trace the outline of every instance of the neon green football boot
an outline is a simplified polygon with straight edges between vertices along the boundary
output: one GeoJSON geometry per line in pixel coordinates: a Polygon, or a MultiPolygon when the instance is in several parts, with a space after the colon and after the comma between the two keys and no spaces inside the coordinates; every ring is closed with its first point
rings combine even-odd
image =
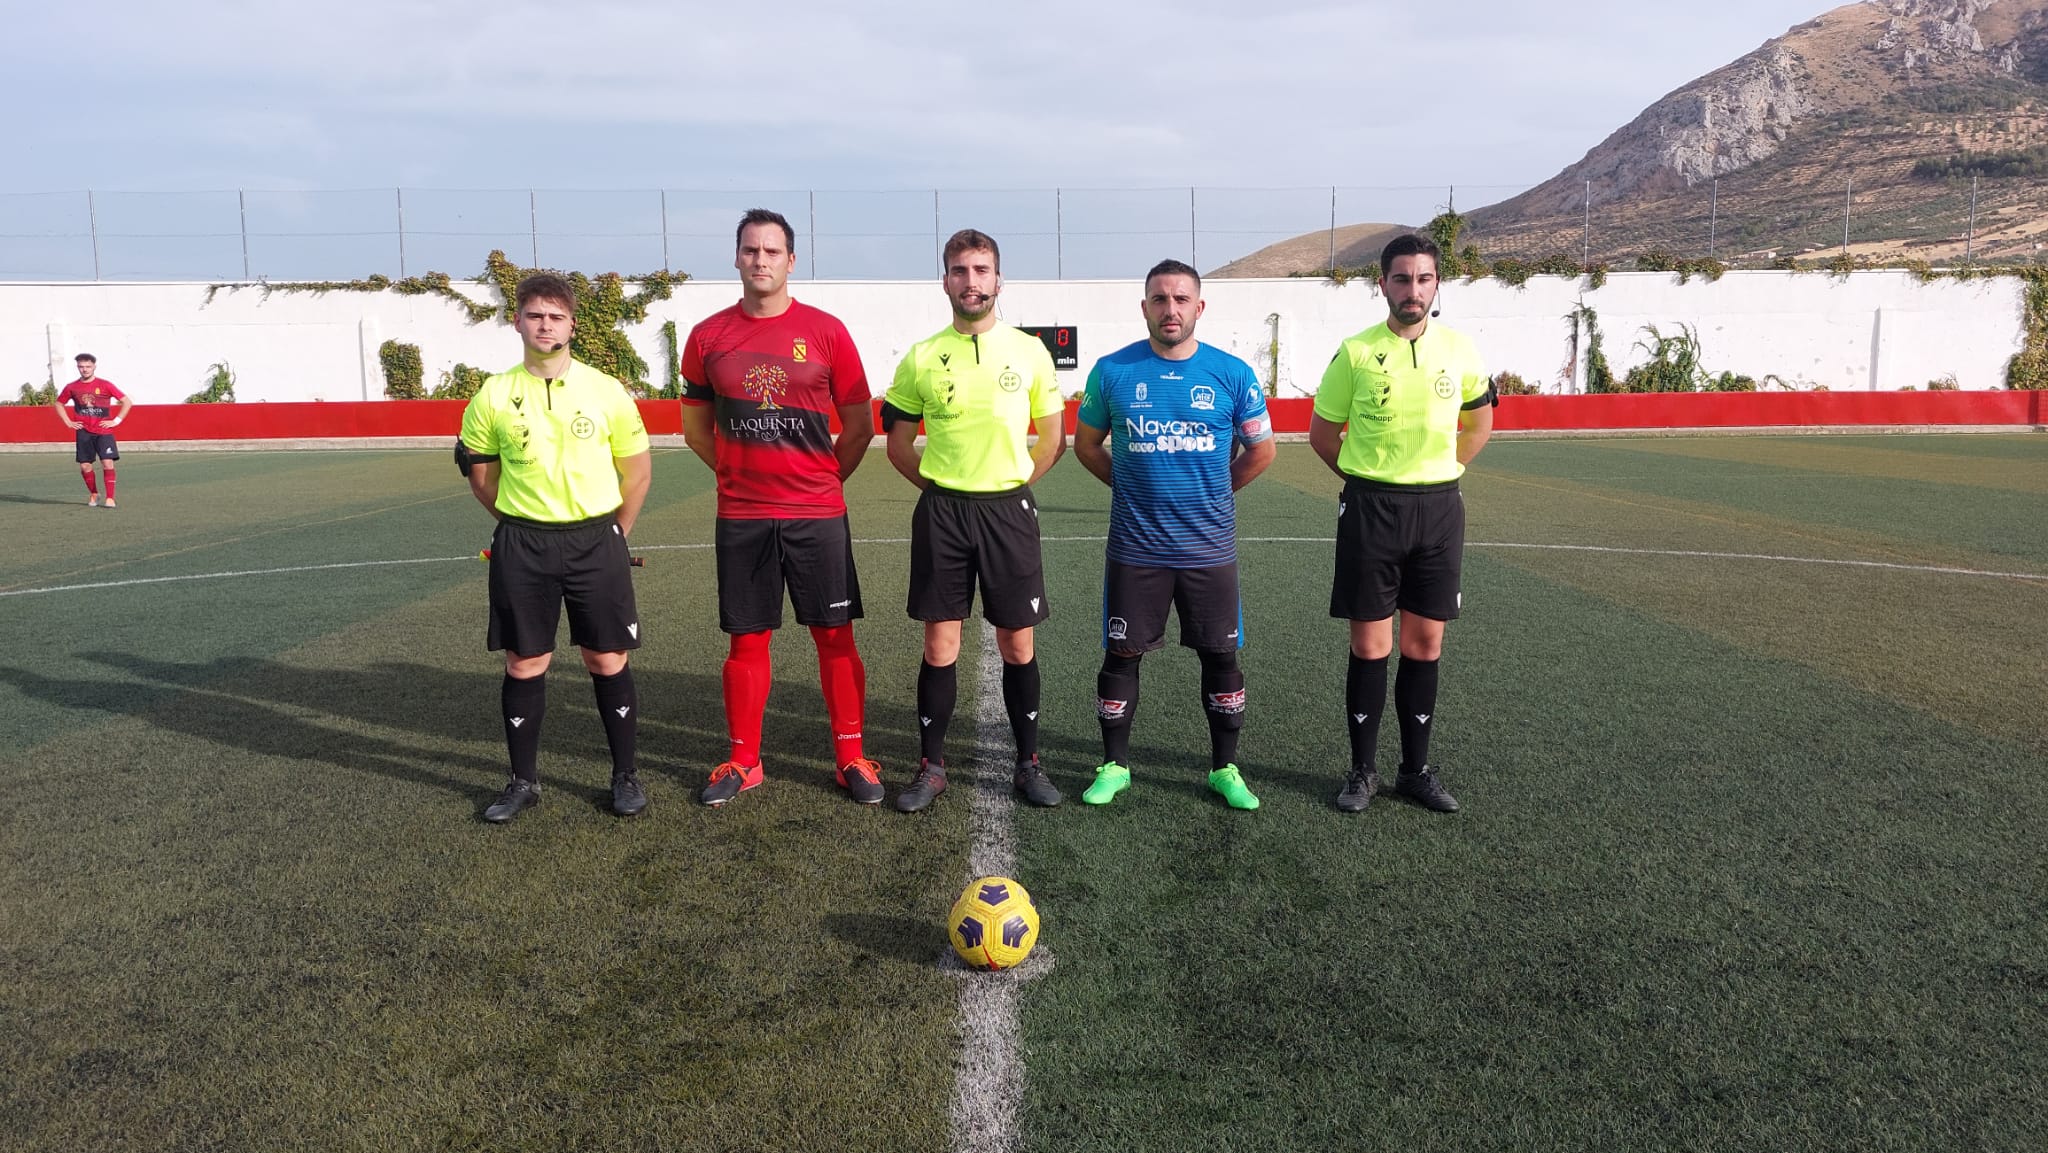
{"type": "Polygon", "coordinates": [[[1111,802],[1117,794],[1130,786],[1131,775],[1129,770],[1112,761],[1104,764],[1098,768],[1095,779],[1083,793],[1082,800],[1089,805],[1105,805],[1111,802]]]}
{"type": "Polygon", "coordinates": [[[1209,788],[1223,797],[1232,808],[1243,810],[1256,810],[1261,802],[1248,788],[1236,764],[1228,764],[1223,768],[1209,773],[1208,780],[1209,788]]]}

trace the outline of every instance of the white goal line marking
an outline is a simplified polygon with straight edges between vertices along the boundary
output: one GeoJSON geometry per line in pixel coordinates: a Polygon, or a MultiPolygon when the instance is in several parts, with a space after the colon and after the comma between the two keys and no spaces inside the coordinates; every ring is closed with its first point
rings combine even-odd
{"type": "MultiPolygon", "coordinates": [[[[1654,549],[1611,546],[1509,542],[1467,542],[1466,548],[1575,552],[1660,557],[1729,560],[1860,568],[1941,575],[2028,581],[2048,581],[2048,573],[1986,570],[1963,567],[1864,560],[1723,551],[1654,549]]],[[[368,560],[215,572],[0,590],[0,598],[170,583],[381,567],[450,563],[479,559],[474,554],[465,556],[368,560]]],[[[1333,537],[1240,537],[1240,544],[1334,544],[1333,537]]],[[[708,543],[634,546],[633,552],[680,551],[705,551],[715,546],[708,543]]],[[[1105,536],[1042,537],[1042,543],[1103,543],[1105,536]]],[[[905,545],[910,538],[856,538],[852,543],[860,545],[905,545]]]]}

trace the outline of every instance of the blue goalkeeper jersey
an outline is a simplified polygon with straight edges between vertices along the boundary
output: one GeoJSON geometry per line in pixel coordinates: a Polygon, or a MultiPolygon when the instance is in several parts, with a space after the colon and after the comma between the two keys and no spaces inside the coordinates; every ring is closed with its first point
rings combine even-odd
{"type": "Polygon", "coordinates": [[[1099,359],[1089,375],[1078,415],[1080,423],[1109,432],[1112,462],[1112,495],[1107,554],[1112,561],[1149,567],[1198,568],[1222,565],[1235,561],[1235,506],[1229,471],[1236,443],[1255,444],[1273,436],[1265,400],[1251,367],[1237,357],[1204,344],[1186,361],[1158,357],[1145,340],[1099,359]]]}

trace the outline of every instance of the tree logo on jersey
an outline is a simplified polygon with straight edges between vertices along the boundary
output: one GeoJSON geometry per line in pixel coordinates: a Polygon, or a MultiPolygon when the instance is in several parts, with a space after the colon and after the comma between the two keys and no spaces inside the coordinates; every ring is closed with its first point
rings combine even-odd
{"type": "Polygon", "coordinates": [[[1441,372],[1436,379],[1433,386],[1435,392],[1438,397],[1444,399],[1452,399],[1456,393],[1456,385],[1448,375],[1441,372]]]}
{"type": "Polygon", "coordinates": [[[1022,379],[1018,374],[1006,367],[998,378],[999,387],[1005,392],[1015,393],[1022,385],[1022,379]]]}
{"type": "Polygon", "coordinates": [[[782,407],[776,399],[789,389],[788,373],[780,365],[758,364],[748,369],[742,380],[742,388],[746,396],[756,401],[760,410],[778,410],[782,407]]]}
{"type": "Polygon", "coordinates": [[[796,336],[793,340],[792,349],[792,359],[798,363],[805,363],[807,359],[807,343],[805,338],[796,336]]]}
{"type": "Polygon", "coordinates": [[[1201,385],[1190,388],[1190,402],[1193,408],[1198,410],[1211,411],[1215,410],[1215,393],[1213,388],[1205,385],[1201,385]]]}
{"type": "Polygon", "coordinates": [[[589,440],[595,435],[596,429],[595,423],[589,418],[579,413],[570,424],[570,431],[572,435],[581,440],[589,440]]]}

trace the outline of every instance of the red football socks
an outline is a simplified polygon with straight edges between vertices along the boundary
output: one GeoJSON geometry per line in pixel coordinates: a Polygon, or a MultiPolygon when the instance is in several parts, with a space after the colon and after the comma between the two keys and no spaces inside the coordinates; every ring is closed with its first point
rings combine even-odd
{"type": "Polygon", "coordinates": [[[105,478],[106,498],[110,502],[115,499],[116,470],[112,468],[104,469],[105,478]]]}
{"type": "Polygon", "coordinates": [[[91,495],[98,496],[98,491],[97,484],[94,472],[90,469],[82,470],[82,477],[86,488],[91,495]]]}
{"type": "Polygon", "coordinates": [[[761,761],[760,749],[764,713],[771,686],[772,667],[770,648],[772,633],[764,631],[732,636],[722,673],[726,718],[732,748],[730,760],[744,767],[758,766],[761,761]]]}
{"type": "Polygon", "coordinates": [[[836,764],[843,766],[863,757],[865,670],[855,644],[852,625],[830,628],[812,627],[811,632],[817,648],[821,686],[833,735],[836,764]]]}

